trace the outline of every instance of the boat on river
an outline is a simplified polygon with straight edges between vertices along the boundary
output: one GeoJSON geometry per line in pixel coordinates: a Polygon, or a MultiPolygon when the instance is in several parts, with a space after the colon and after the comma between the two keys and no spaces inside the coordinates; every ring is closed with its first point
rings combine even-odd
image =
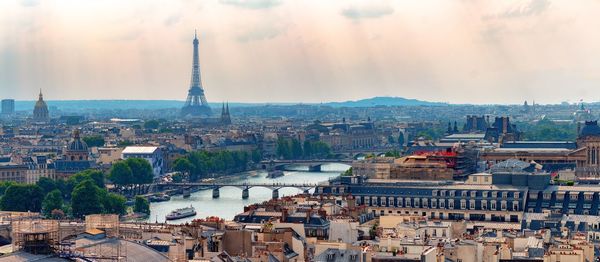
{"type": "Polygon", "coordinates": [[[190,205],[190,207],[180,208],[172,211],[167,215],[166,216],[166,220],[175,220],[184,218],[194,216],[197,214],[193,206],[190,205]]]}

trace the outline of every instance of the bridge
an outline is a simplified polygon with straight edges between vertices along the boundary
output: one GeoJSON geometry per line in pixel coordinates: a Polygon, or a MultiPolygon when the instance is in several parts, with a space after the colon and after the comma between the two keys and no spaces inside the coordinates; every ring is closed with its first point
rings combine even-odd
{"type": "Polygon", "coordinates": [[[302,190],[305,194],[309,194],[310,190],[315,188],[319,185],[315,183],[213,183],[193,182],[188,183],[160,183],[154,184],[155,187],[160,189],[171,188],[188,188],[195,187],[207,189],[212,189],[212,198],[219,198],[220,194],[219,189],[223,187],[234,187],[238,188],[242,190],[242,199],[246,199],[249,198],[249,189],[255,187],[260,187],[267,188],[272,190],[272,198],[275,199],[279,198],[279,189],[284,188],[296,188],[302,190]]]}
{"type": "Polygon", "coordinates": [[[266,160],[261,162],[262,169],[269,170],[277,170],[294,171],[288,168],[294,165],[304,165],[308,166],[308,171],[313,172],[321,172],[321,168],[323,164],[337,163],[350,165],[354,159],[317,159],[315,160],[266,160]]]}

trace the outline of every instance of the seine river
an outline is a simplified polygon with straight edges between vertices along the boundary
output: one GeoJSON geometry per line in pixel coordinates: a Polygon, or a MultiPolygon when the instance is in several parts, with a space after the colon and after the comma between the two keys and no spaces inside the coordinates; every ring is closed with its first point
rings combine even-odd
{"type": "MultiPolygon", "coordinates": [[[[188,222],[196,218],[203,218],[209,216],[217,216],[229,220],[233,219],[235,215],[243,212],[243,207],[253,203],[259,203],[271,199],[273,192],[269,189],[260,187],[256,187],[249,189],[249,199],[242,199],[242,190],[235,187],[224,187],[220,189],[220,197],[216,199],[212,199],[212,190],[204,190],[193,193],[189,198],[184,198],[180,195],[174,196],[168,202],[151,203],[150,207],[151,211],[148,221],[153,222],[164,222],[167,214],[176,208],[180,208],[192,205],[196,210],[197,216],[171,221],[168,223],[183,223],[188,222]]],[[[247,182],[248,183],[316,183],[326,181],[330,178],[337,176],[350,167],[344,164],[326,164],[322,166],[322,172],[313,172],[301,171],[302,169],[307,170],[307,167],[298,167],[298,171],[286,171],[284,176],[274,179],[266,178],[267,173],[263,171],[258,171],[257,175],[240,178],[230,181],[237,183],[247,182]]],[[[282,188],[279,191],[279,197],[300,194],[301,190],[293,188],[282,188]]]]}

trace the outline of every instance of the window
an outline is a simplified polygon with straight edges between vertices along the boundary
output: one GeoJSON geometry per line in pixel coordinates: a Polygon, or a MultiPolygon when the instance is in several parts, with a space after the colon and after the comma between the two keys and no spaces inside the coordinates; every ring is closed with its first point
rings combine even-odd
{"type": "Polygon", "coordinates": [[[543,199],[546,200],[550,200],[551,198],[551,193],[543,193],[543,199]]]}
{"type": "Polygon", "coordinates": [[[473,182],[477,182],[477,176],[473,176],[473,182]]]}
{"type": "Polygon", "coordinates": [[[486,210],[487,208],[487,201],[481,201],[481,208],[482,210],[486,210]]]}
{"type": "Polygon", "coordinates": [[[431,202],[431,208],[437,208],[437,199],[432,199],[431,202]]]}
{"type": "Polygon", "coordinates": [[[572,198],[570,199],[577,200],[578,200],[579,196],[579,193],[575,192],[576,193],[571,193],[570,197],[572,198]]]}
{"type": "Polygon", "coordinates": [[[495,199],[496,197],[497,199],[497,193],[498,192],[495,191],[491,192],[491,197],[495,199]]]}
{"type": "Polygon", "coordinates": [[[489,192],[486,191],[482,192],[482,196],[483,198],[487,198],[488,197],[488,193],[489,192]]]}
{"type": "Polygon", "coordinates": [[[484,182],[489,182],[489,176],[485,176],[484,178],[484,182]]]}
{"type": "Polygon", "coordinates": [[[380,206],[385,206],[387,201],[386,197],[380,197],[380,206]]]}
{"type": "Polygon", "coordinates": [[[450,197],[454,197],[455,196],[455,192],[456,191],[452,190],[449,192],[450,194],[449,193],[450,197]]]}
{"type": "Polygon", "coordinates": [[[476,196],[476,191],[471,191],[470,193],[470,197],[473,198],[477,197],[476,196]]]}
{"type": "Polygon", "coordinates": [[[508,192],[502,192],[502,198],[505,199],[507,198],[508,194],[508,192]]]}
{"type": "Polygon", "coordinates": [[[409,208],[413,206],[411,204],[411,200],[410,198],[406,198],[405,201],[405,206],[409,208]]]}
{"type": "Polygon", "coordinates": [[[474,208],[475,210],[475,201],[474,200],[470,200],[469,209],[473,210],[474,208]]]}
{"type": "Polygon", "coordinates": [[[402,198],[398,198],[397,205],[398,203],[398,207],[403,207],[404,206],[403,203],[404,199],[402,198]]]}
{"type": "Polygon", "coordinates": [[[460,199],[460,209],[466,209],[466,202],[463,198],[461,201],[460,199]]]}
{"type": "Polygon", "coordinates": [[[497,210],[496,205],[496,201],[492,201],[491,200],[490,205],[491,210],[497,210]]]}
{"type": "Polygon", "coordinates": [[[443,200],[440,200],[439,205],[440,208],[445,208],[445,200],[441,199],[443,200]]]}
{"type": "Polygon", "coordinates": [[[394,207],[394,199],[393,197],[389,197],[388,200],[388,206],[392,207],[393,205],[394,207]]]}
{"type": "Polygon", "coordinates": [[[467,195],[467,191],[462,191],[461,193],[461,197],[466,197],[467,195]]]}
{"type": "Polygon", "coordinates": [[[433,190],[432,192],[432,196],[437,196],[438,191],[437,190],[433,190]]]}
{"type": "Polygon", "coordinates": [[[515,199],[518,199],[519,197],[519,192],[514,192],[514,194],[513,194],[515,199]]]}
{"type": "Polygon", "coordinates": [[[518,201],[513,201],[513,206],[512,210],[514,211],[519,210],[519,206],[518,201]]]}
{"type": "Polygon", "coordinates": [[[429,207],[428,206],[428,200],[427,198],[423,198],[421,202],[422,206],[425,208],[429,207]]]}
{"type": "Polygon", "coordinates": [[[452,200],[450,200],[448,204],[448,208],[453,209],[454,209],[454,201],[452,200]]]}
{"type": "Polygon", "coordinates": [[[506,201],[501,201],[501,210],[503,210],[503,211],[507,209],[506,201]]]}
{"type": "Polygon", "coordinates": [[[420,199],[418,198],[417,198],[413,199],[414,204],[413,202],[413,204],[415,208],[421,207],[420,206],[420,199]]]}

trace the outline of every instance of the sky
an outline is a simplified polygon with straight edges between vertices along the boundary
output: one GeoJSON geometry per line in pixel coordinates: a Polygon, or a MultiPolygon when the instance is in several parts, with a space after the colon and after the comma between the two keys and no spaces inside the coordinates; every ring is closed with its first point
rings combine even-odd
{"type": "Polygon", "coordinates": [[[1,0],[0,5],[0,97],[34,101],[41,88],[47,100],[96,99],[185,99],[190,79],[194,30],[198,31],[202,80],[209,102],[295,102],[312,103],[353,100],[379,96],[395,96],[440,102],[486,104],[519,104],[524,102],[551,103],[600,100],[600,0],[512,0],[494,1],[480,0],[219,0],[1,0]]]}

